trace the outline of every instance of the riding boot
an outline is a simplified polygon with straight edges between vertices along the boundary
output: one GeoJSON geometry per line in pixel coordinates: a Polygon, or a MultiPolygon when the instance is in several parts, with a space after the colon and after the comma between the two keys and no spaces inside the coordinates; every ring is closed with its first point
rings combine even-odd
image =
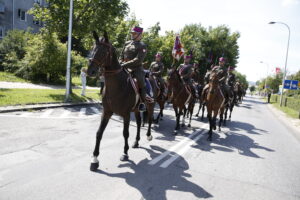
{"type": "Polygon", "coordinates": [[[148,95],[146,93],[146,88],[144,87],[145,88],[141,88],[140,91],[141,102],[139,106],[139,111],[142,112],[146,111],[145,102],[152,103],[154,102],[153,98],[152,98],[148,95]]]}

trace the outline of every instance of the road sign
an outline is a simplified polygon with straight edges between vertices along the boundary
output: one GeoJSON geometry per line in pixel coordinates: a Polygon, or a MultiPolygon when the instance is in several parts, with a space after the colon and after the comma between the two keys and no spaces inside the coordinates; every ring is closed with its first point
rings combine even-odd
{"type": "Polygon", "coordinates": [[[291,83],[291,88],[289,89],[293,90],[297,90],[298,88],[298,84],[300,83],[296,80],[292,80],[291,83]]]}
{"type": "Polygon", "coordinates": [[[284,89],[290,89],[291,85],[291,80],[285,80],[284,83],[284,89]]]}

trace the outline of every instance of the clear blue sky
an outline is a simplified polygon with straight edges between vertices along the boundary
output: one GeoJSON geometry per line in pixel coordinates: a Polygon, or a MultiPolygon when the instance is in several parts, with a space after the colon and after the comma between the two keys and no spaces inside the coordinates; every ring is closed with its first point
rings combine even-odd
{"type": "Polygon", "coordinates": [[[230,27],[232,31],[238,31],[242,35],[238,42],[240,49],[240,56],[237,66],[237,70],[242,73],[247,75],[248,81],[255,81],[267,75],[267,65],[261,64],[260,61],[270,64],[269,74],[274,73],[275,67],[284,68],[288,34],[287,28],[281,24],[267,25],[271,21],[279,21],[284,22],[290,26],[291,31],[291,35],[288,64],[288,72],[293,73],[300,70],[300,0],[150,0],[127,0],[131,13],[134,13],[138,19],[142,21],[142,27],[147,28],[159,21],[162,29],[161,34],[168,30],[179,31],[185,24],[196,23],[200,23],[206,27],[211,26],[215,27],[224,24],[230,27]]]}

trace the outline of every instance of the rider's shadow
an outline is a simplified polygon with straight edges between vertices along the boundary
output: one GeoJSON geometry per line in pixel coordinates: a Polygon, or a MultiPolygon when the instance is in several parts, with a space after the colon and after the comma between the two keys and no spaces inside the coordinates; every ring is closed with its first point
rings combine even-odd
{"type": "MultiPolygon", "coordinates": [[[[146,159],[142,160],[137,164],[132,161],[130,161],[127,163],[119,165],[120,169],[125,167],[130,168],[134,172],[111,173],[100,170],[96,171],[100,174],[106,175],[110,177],[113,177],[125,179],[126,183],[140,191],[142,199],[149,200],[167,200],[166,193],[167,190],[174,190],[184,192],[188,192],[192,193],[195,197],[200,198],[208,198],[213,196],[203,189],[203,188],[196,184],[186,179],[192,176],[184,171],[190,168],[188,164],[182,156],[177,159],[182,159],[180,167],[176,166],[172,167],[164,168],[159,167],[159,164],[153,165],[148,164],[150,160],[146,159]]],[[[151,146],[151,149],[145,148],[140,148],[147,151],[150,155],[152,159],[158,156],[166,150],[157,146],[151,146]],[[158,153],[154,152],[157,151],[158,153]]]]}
{"type": "Polygon", "coordinates": [[[212,150],[215,150],[229,152],[234,153],[234,150],[237,150],[240,155],[242,155],[255,158],[264,158],[262,157],[252,151],[252,149],[259,149],[264,150],[270,152],[274,152],[274,150],[260,145],[248,136],[232,132],[227,132],[229,133],[225,133],[225,138],[221,138],[218,134],[213,134],[213,141],[211,142],[206,142],[201,141],[197,143],[197,145],[193,148],[198,148],[204,151],[212,152],[212,150]],[[217,145],[212,145],[212,144],[216,144],[217,145]]]}
{"type": "Polygon", "coordinates": [[[232,131],[236,131],[243,130],[247,133],[252,134],[261,135],[261,133],[269,133],[265,130],[256,128],[255,126],[249,123],[242,122],[238,121],[232,121],[231,120],[230,125],[228,128],[232,131]]]}

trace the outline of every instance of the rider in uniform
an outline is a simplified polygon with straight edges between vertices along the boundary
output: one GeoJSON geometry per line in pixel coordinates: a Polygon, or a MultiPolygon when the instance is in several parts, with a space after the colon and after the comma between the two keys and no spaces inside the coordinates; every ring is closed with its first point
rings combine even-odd
{"type": "Polygon", "coordinates": [[[190,87],[192,94],[196,99],[197,97],[197,91],[193,84],[193,82],[191,78],[193,70],[193,66],[191,63],[190,65],[191,57],[190,55],[185,55],[184,58],[184,63],[180,65],[179,64],[178,70],[181,77],[184,83],[190,87]]]}
{"type": "Polygon", "coordinates": [[[162,77],[163,69],[164,71],[164,66],[162,62],[161,63],[161,58],[162,58],[161,54],[157,53],[155,57],[155,61],[151,63],[150,67],[149,69],[152,75],[156,77],[160,85],[160,88],[163,94],[165,91],[165,83],[162,77]]]}
{"type": "MultiPolygon", "coordinates": [[[[141,101],[139,108],[140,111],[144,111],[146,110],[144,102],[146,101],[145,75],[143,67],[143,61],[146,55],[147,51],[146,45],[142,42],[141,42],[143,30],[143,28],[136,26],[131,30],[131,40],[126,42],[125,45],[123,53],[122,51],[121,60],[121,66],[132,71],[133,76],[137,79],[141,101]]],[[[151,101],[151,97],[147,97],[147,100],[151,101]]]]}

